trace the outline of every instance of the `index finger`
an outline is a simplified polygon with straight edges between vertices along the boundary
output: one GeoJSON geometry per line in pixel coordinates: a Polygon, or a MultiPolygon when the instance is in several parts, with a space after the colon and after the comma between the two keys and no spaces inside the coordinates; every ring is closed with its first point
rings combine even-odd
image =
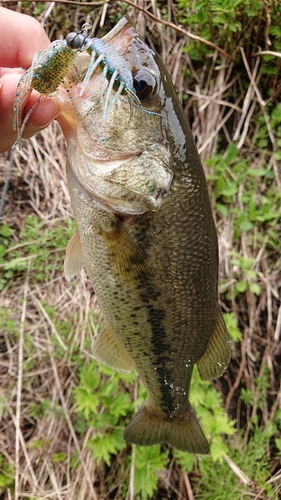
{"type": "Polygon", "coordinates": [[[0,62],[0,66],[5,66],[9,68],[21,67],[25,69],[31,65],[34,54],[47,48],[50,42],[43,28],[37,20],[27,15],[23,14],[1,7],[0,8],[0,23],[1,41],[0,62]]]}

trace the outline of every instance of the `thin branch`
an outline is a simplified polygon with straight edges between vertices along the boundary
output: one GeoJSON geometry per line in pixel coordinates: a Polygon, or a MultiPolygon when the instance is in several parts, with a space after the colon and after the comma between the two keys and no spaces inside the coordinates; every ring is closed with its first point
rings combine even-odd
{"type": "Polygon", "coordinates": [[[188,500],[195,500],[195,497],[194,497],[190,482],[188,475],[185,471],[183,474],[183,478],[186,489],[188,496],[188,500]]]}
{"type": "Polygon", "coordinates": [[[8,191],[9,183],[12,171],[12,169],[14,165],[14,161],[15,147],[13,146],[10,151],[9,158],[9,165],[6,173],[4,185],[0,202],[0,219],[1,221],[3,210],[4,210],[5,200],[8,191]]]}
{"type": "Polygon", "coordinates": [[[242,483],[247,485],[250,486],[252,485],[252,481],[247,476],[232,460],[229,456],[226,455],[223,457],[225,461],[229,466],[242,483]]]}
{"type": "Polygon", "coordinates": [[[27,270],[26,278],[24,285],[22,310],[21,317],[19,337],[18,352],[18,363],[17,370],[18,374],[17,379],[17,388],[16,411],[16,416],[14,422],[16,431],[15,436],[15,493],[15,500],[17,500],[20,496],[19,490],[20,470],[20,453],[21,431],[21,408],[22,388],[23,366],[24,337],[24,327],[26,316],[26,308],[28,287],[29,271],[30,264],[27,270]]]}
{"type": "MultiPolygon", "coordinates": [[[[229,60],[235,61],[235,59],[214,43],[210,41],[198,36],[171,22],[163,20],[155,15],[144,8],[136,4],[132,1],[128,0],[123,0],[123,4],[124,3],[138,10],[156,22],[165,26],[169,27],[174,30],[184,35],[193,40],[199,41],[200,42],[211,47],[216,50],[229,60]]],[[[81,2],[73,0],[55,0],[55,3],[69,4],[70,5],[91,6],[89,7],[97,6],[101,7],[103,4],[112,3],[112,0],[106,0],[103,2],[81,2]]],[[[10,3],[14,0],[2,0],[2,4],[10,3]]],[[[41,2],[41,0],[27,0],[30,2],[41,2]]]]}
{"type": "Polygon", "coordinates": [[[196,35],[173,23],[164,20],[160,18],[148,11],[144,8],[135,4],[132,0],[123,0],[123,2],[133,7],[142,12],[156,22],[162,24],[175,30],[194,40],[195,40],[210,46],[215,50],[219,52],[227,58],[233,61],[236,60],[222,49],[212,42],[196,35]]]}
{"type": "Polygon", "coordinates": [[[273,56],[281,58],[281,53],[273,51],[259,51],[256,53],[252,55],[256,57],[262,55],[266,55],[273,56]]]}
{"type": "Polygon", "coordinates": [[[241,352],[242,358],[240,364],[239,370],[235,381],[228,394],[225,404],[225,411],[228,412],[229,410],[231,400],[235,391],[239,386],[242,377],[244,372],[245,364],[246,366],[246,360],[245,345],[246,344],[242,343],[241,348],[241,352]]]}
{"type": "Polygon", "coordinates": [[[265,103],[263,99],[257,86],[256,80],[251,72],[243,47],[240,48],[240,49],[244,64],[249,78],[254,89],[259,103],[261,107],[265,107],[265,103]]]}
{"type": "Polygon", "coordinates": [[[36,297],[35,296],[33,297],[38,308],[48,323],[51,328],[52,332],[56,337],[60,345],[64,350],[65,351],[67,351],[67,348],[60,336],[54,324],[51,319],[46,310],[36,297]]]}

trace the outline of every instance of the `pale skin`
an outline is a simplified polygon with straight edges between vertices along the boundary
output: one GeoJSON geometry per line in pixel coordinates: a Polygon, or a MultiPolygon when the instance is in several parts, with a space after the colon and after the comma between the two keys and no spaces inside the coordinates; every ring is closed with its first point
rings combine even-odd
{"type": "MultiPolygon", "coordinates": [[[[16,133],[13,129],[13,103],[18,82],[24,70],[29,67],[35,54],[46,49],[50,42],[43,28],[38,21],[29,16],[15,12],[0,6],[0,27],[1,39],[0,62],[0,153],[9,150],[17,138],[16,133]]],[[[30,117],[23,133],[23,138],[28,138],[44,128],[59,114],[59,109],[57,103],[50,98],[42,97],[39,103],[35,108],[30,117]]],[[[25,99],[23,110],[23,118],[39,97],[38,92],[32,91],[30,95],[25,99]]]]}

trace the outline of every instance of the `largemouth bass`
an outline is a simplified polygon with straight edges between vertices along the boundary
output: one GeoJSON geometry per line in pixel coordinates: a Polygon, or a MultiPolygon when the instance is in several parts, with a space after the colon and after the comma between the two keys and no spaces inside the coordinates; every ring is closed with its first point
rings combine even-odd
{"type": "MultiPolygon", "coordinates": [[[[140,39],[129,19],[123,18],[104,39],[121,56],[119,80],[116,85],[104,77],[104,69],[97,67],[85,83],[80,78],[78,83],[60,89],[56,97],[61,107],[60,123],[67,139],[67,174],[72,205],[78,231],[68,244],[65,262],[65,275],[69,281],[84,265],[94,289],[105,320],[105,326],[95,341],[94,354],[98,360],[120,372],[136,370],[147,391],[147,399],[125,429],[124,437],[128,442],[144,445],[166,442],[178,449],[196,453],[208,453],[209,446],[188,399],[193,368],[196,363],[202,380],[217,378],[226,370],[230,355],[230,340],[218,302],[218,244],[204,173],[194,141],[168,73],[160,57],[140,39]],[[121,72],[130,69],[135,92],[120,90],[121,72]],[[104,94],[107,100],[107,114],[104,114],[104,94]]],[[[74,73],[86,73],[89,63],[89,53],[77,54],[74,73]]]]}

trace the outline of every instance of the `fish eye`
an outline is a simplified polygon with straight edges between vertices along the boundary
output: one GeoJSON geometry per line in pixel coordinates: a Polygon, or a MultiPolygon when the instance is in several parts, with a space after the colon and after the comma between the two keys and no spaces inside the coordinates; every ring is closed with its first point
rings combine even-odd
{"type": "Polygon", "coordinates": [[[133,84],[137,97],[142,101],[147,99],[152,96],[155,91],[157,87],[157,83],[155,78],[151,73],[143,69],[138,71],[133,75],[133,84]]]}
{"type": "Polygon", "coordinates": [[[72,32],[67,35],[65,40],[66,40],[67,45],[72,49],[81,49],[85,41],[85,36],[80,33],[74,32],[72,32]]]}

